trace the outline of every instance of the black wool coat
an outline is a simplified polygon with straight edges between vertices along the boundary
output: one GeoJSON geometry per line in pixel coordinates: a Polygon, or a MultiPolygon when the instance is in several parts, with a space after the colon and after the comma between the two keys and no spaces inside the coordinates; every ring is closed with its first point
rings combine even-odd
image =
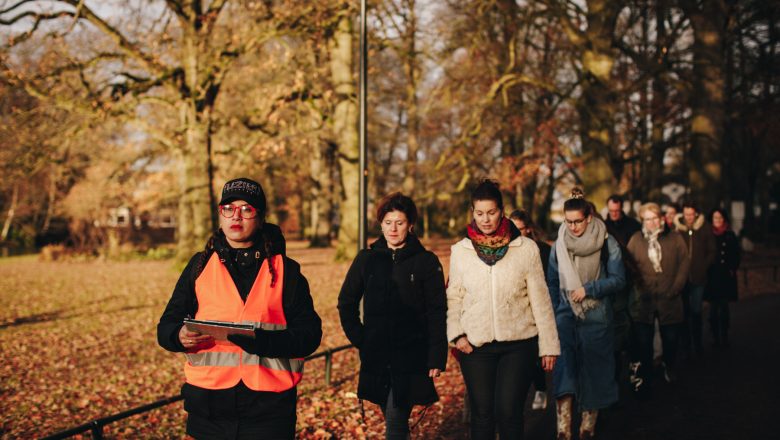
{"type": "Polygon", "coordinates": [[[704,298],[709,301],[737,301],[738,295],[737,270],[740,264],[741,254],[738,239],[733,231],[728,230],[720,235],[715,235],[716,247],[716,255],[714,260],[708,271],[707,284],[705,290],[704,298]]]}
{"type": "Polygon", "coordinates": [[[432,379],[427,375],[430,369],[445,370],[447,355],[446,324],[446,295],[442,267],[436,255],[425,249],[416,236],[410,234],[404,247],[396,250],[389,249],[384,238],[380,238],[367,249],[357,255],[348,272],[338,297],[338,308],[342,327],[347,337],[359,350],[361,362],[357,397],[379,404],[385,404],[391,388],[396,405],[426,405],[439,400],[432,379]],[[360,302],[363,298],[363,315],[361,321],[360,302]]]}

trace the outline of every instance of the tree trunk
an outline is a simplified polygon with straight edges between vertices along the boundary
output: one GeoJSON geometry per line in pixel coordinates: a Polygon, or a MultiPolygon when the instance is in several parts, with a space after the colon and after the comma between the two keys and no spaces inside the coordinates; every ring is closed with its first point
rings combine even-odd
{"type": "Polygon", "coordinates": [[[310,167],[311,178],[310,193],[310,230],[308,238],[312,247],[328,247],[330,244],[330,236],[329,238],[330,226],[329,216],[331,209],[331,193],[330,195],[331,181],[332,161],[328,152],[323,150],[331,148],[326,144],[314,149],[312,153],[310,167]]]}
{"type": "Polygon", "coordinates": [[[701,2],[701,8],[695,1],[687,0],[681,3],[684,11],[691,21],[694,33],[693,54],[694,65],[693,72],[693,93],[691,101],[691,125],[692,141],[690,157],[690,182],[692,195],[701,204],[701,208],[706,210],[717,206],[722,193],[720,153],[722,149],[725,115],[724,36],[727,13],[726,0],[714,0],[701,2]]]}
{"type": "MultiPolygon", "coordinates": [[[[663,161],[666,149],[666,143],[664,137],[664,123],[666,114],[668,97],[665,83],[663,77],[663,72],[659,70],[652,80],[652,98],[650,107],[652,124],[650,152],[646,169],[648,173],[648,187],[643,196],[648,200],[660,200],[662,194],[664,166],[663,161]]],[[[661,57],[664,50],[663,44],[666,38],[665,22],[666,16],[664,0],[658,0],[656,8],[656,24],[655,49],[657,57],[661,57]]]]}
{"type": "Polygon", "coordinates": [[[408,16],[405,22],[406,26],[403,45],[405,46],[402,57],[404,61],[404,71],[406,78],[405,103],[406,111],[406,132],[407,156],[405,166],[405,174],[402,185],[403,192],[408,196],[414,198],[417,165],[417,156],[419,149],[419,128],[420,124],[418,110],[417,86],[419,74],[416,40],[417,35],[416,28],[417,23],[415,9],[415,0],[409,0],[407,4],[408,10],[408,16]]]}
{"type": "Polygon", "coordinates": [[[13,187],[11,200],[8,209],[1,233],[0,234],[0,242],[4,242],[7,240],[10,230],[11,225],[14,219],[16,207],[18,203],[19,193],[19,184],[15,183],[13,187]]]}
{"type": "Polygon", "coordinates": [[[52,165],[56,168],[49,177],[49,187],[47,193],[47,205],[43,224],[41,228],[41,233],[43,234],[47,233],[50,227],[54,212],[57,184],[59,174],[57,171],[57,165],[52,165]]]}
{"type": "Polygon", "coordinates": [[[588,25],[586,33],[587,46],[581,50],[581,61],[583,68],[582,94],[576,105],[580,119],[580,133],[582,145],[584,168],[582,174],[584,190],[588,199],[601,208],[619,182],[622,172],[622,159],[614,154],[614,117],[618,103],[615,94],[610,85],[615,58],[612,42],[616,19],[621,7],[619,3],[606,0],[588,0],[587,5],[587,19],[588,25]]]}
{"type": "Polygon", "coordinates": [[[203,91],[199,74],[201,54],[205,52],[203,38],[193,29],[185,29],[181,53],[185,76],[182,86],[181,119],[185,132],[181,166],[179,178],[181,195],[178,208],[177,249],[177,260],[186,261],[195,252],[203,247],[215,228],[215,201],[212,187],[213,175],[211,152],[211,114],[217,90],[203,91]]]}
{"type": "Polygon", "coordinates": [[[338,145],[338,162],[341,180],[341,187],[339,208],[340,212],[340,220],[337,253],[337,259],[351,259],[357,254],[359,225],[359,178],[358,108],[357,104],[356,89],[353,79],[353,39],[351,17],[344,15],[340,19],[336,30],[330,42],[331,64],[331,74],[334,88],[339,99],[332,120],[334,137],[338,145]]]}

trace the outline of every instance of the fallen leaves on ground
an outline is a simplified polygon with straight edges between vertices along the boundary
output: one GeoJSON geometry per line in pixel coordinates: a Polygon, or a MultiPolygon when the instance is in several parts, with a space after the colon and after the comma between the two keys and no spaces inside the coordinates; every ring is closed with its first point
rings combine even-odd
{"type": "MultiPolygon", "coordinates": [[[[178,394],[183,380],[183,356],[165,351],[156,343],[156,325],[179,275],[167,261],[121,262],[40,262],[32,257],[0,259],[0,438],[37,438],[178,394]]],[[[349,349],[333,355],[332,385],[325,386],[323,358],[307,362],[304,381],[299,387],[298,437],[308,439],[361,439],[383,437],[384,422],[377,405],[364,402],[365,420],[356,395],[358,361],[355,350],[349,349]]],[[[330,249],[308,249],[292,244],[290,254],[302,264],[302,271],[309,280],[316,309],[322,315],[324,335],[320,350],[348,344],[341,329],[336,308],[337,294],[350,263],[333,263],[334,252],[330,249]]],[[[104,429],[105,438],[183,438],[186,416],[180,401],[157,409],[109,424],[104,429]]],[[[452,368],[437,381],[443,401],[431,407],[415,431],[414,438],[441,438],[446,419],[454,414],[457,420],[462,409],[462,383],[458,369],[452,368]]]]}

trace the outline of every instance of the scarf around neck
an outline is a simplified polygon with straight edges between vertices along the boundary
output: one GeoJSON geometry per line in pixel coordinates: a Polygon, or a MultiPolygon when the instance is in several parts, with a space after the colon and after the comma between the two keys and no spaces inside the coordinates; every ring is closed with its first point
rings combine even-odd
{"type": "Polygon", "coordinates": [[[719,236],[723,235],[726,231],[730,229],[730,227],[729,223],[725,222],[724,222],[722,226],[723,227],[717,228],[714,226],[712,226],[712,230],[714,235],[719,236]]]}
{"type": "Polygon", "coordinates": [[[658,239],[659,235],[663,232],[663,225],[662,225],[654,231],[650,231],[645,227],[643,225],[642,232],[643,236],[648,242],[648,256],[653,266],[653,270],[657,273],[662,273],[661,260],[662,262],[662,249],[658,239]]]}
{"type": "Polygon", "coordinates": [[[479,258],[486,264],[490,266],[495,265],[500,259],[504,257],[508,250],[508,246],[512,239],[516,238],[519,234],[513,234],[513,226],[507,218],[503,217],[499,226],[493,234],[487,235],[481,232],[473,219],[467,227],[467,234],[473,245],[479,258]]]}
{"type": "Polygon", "coordinates": [[[598,218],[592,217],[582,236],[578,237],[571,232],[565,223],[560,226],[555,246],[556,256],[558,260],[558,267],[561,292],[576,316],[580,319],[584,319],[586,312],[600,305],[600,300],[588,297],[578,303],[571,300],[571,293],[582,286],[587,282],[597,279],[600,273],[601,260],[600,253],[607,236],[605,223],[598,218]]]}

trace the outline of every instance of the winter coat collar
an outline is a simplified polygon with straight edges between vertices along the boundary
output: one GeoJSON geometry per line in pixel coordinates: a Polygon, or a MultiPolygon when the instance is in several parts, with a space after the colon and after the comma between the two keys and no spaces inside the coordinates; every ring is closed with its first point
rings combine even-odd
{"type": "MultiPolygon", "coordinates": [[[[270,240],[270,252],[272,256],[277,254],[286,255],[286,243],[279,226],[269,223],[264,223],[261,229],[260,235],[262,238],[255,242],[251,247],[247,248],[253,258],[259,259],[266,257],[266,252],[264,240],[270,240]]],[[[214,249],[222,261],[230,259],[230,253],[236,251],[230,247],[223,235],[217,234],[214,241],[214,249]]]]}
{"type": "MultiPolygon", "coordinates": [[[[684,217],[682,213],[675,215],[674,224],[677,231],[684,232],[688,232],[689,228],[684,221],[684,217]]],[[[698,214],[696,218],[693,225],[692,230],[697,231],[704,225],[705,221],[705,215],[698,214]]]]}
{"type": "MultiPolygon", "coordinates": [[[[529,239],[519,236],[510,241],[508,245],[510,247],[519,247],[523,245],[529,239]]],[[[472,241],[467,237],[466,237],[459,241],[454,245],[461,246],[467,249],[475,250],[472,241]]]]}
{"type": "Polygon", "coordinates": [[[415,255],[425,250],[424,247],[415,234],[410,233],[407,237],[405,245],[399,249],[393,250],[388,247],[386,239],[382,236],[370,245],[370,249],[377,251],[391,253],[393,256],[394,261],[402,261],[415,255]]]}

